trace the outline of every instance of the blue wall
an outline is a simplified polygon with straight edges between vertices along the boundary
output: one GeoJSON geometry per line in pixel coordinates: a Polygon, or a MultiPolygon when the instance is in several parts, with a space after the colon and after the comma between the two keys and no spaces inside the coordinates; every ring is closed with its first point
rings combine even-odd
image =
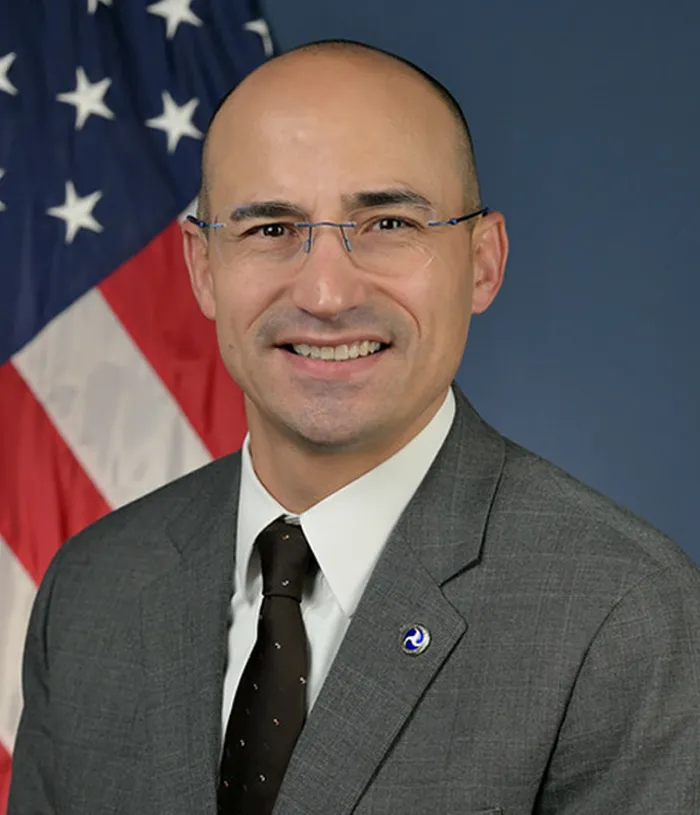
{"type": "Polygon", "coordinates": [[[325,0],[267,0],[261,4],[280,50],[314,39],[336,37],[357,39],[399,53],[430,71],[456,94],[471,123],[486,203],[506,213],[512,252],[504,287],[491,311],[475,320],[458,380],[481,413],[504,433],[555,462],[669,532],[700,564],[700,543],[696,507],[700,494],[700,7],[696,0],[587,2],[502,0],[498,4],[463,0],[356,0],[347,4],[325,0]]]}

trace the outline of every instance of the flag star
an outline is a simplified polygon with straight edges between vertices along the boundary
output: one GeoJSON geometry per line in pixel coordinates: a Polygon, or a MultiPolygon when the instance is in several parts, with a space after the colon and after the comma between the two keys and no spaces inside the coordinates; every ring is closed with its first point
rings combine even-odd
{"type": "Polygon", "coordinates": [[[160,116],[147,120],[146,125],[151,128],[163,130],[167,134],[168,152],[173,153],[177,147],[180,139],[184,136],[201,139],[203,134],[192,122],[192,117],[199,103],[199,99],[193,98],[182,106],[178,106],[166,90],[162,95],[164,110],[160,116]]]}
{"type": "Polygon", "coordinates": [[[249,22],[244,25],[244,30],[257,34],[261,37],[265,56],[267,58],[271,57],[274,53],[274,48],[272,39],[267,22],[261,18],[249,22]]]}
{"type": "Polygon", "coordinates": [[[0,58],[0,91],[3,91],[11,95],[15,95],[19,92],[10,80],[8,76],[9,71],[17,55],[15,52],[11,52],[0,58]]]}
{"type": "Polygon", "coordinates": [[[101,3],[107,6],[112,6],[112,0],[88,0],[88,13],[94,15],[96,12],[99,4],[101,3]]]}
{"type": "Polygon", "coordinates": [[[160,0],[147,7],[147,11],[152,14],[162,16],[166,21],[166,35],[168,39],[172,39],[181,23],[187,23],[197,26],[202,26],[202,20],[193,13],[190,7],[192,0],[160,0]]]}
{"type": "Polygon", "coordinates": [[[79,230],[83,228],[99,233],[103,231],[103,226],[92,216],[92,210],[104,194],[100,191],[96,191],[82,198],[78,196],[72,181],[68,181],[65,186],[66,196],[65,204],[47,209],[47,214],[64,220],[66,227],[66,243],[70,244],[79,230]]]}
{"type": "MultiPolygon", "coordinates": [[[[2,200],[0,200],[0,212],[4,211],[7,207],[6,206],[2,200]]],[[[0,180],[5,174],[5,170],[1,168],[0,169],[0,180]]]]}
{"type": "Polygon", "coordinates": [[[76,71],[76,87],[74,91],[57,94],[56,98],[60,101],[76,106],[76,130],[81,130],[89,116],[93,114],[108,119],[114,119],[114,114],[107,106],[104,101],[104,96],[111,84],[112,80],[108,78],[91,84],[82,67],[78,67],[76,71]]]}

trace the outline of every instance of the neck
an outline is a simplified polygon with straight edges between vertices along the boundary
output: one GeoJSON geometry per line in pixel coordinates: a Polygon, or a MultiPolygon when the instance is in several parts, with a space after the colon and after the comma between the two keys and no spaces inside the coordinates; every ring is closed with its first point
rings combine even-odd
{"type": "Polygon", "coordinates": [[[271,425],[246,402],[248,424],[250,436],[250,454],[257,477],[270,494],[290,513],[300,514],[363,475],[389,458],[411,441],[433,418],[443,403],[443,397],[432,405],[402,432],[361,448],[349,448],[338,450],[323,448],[305,443],[271,425]]]}

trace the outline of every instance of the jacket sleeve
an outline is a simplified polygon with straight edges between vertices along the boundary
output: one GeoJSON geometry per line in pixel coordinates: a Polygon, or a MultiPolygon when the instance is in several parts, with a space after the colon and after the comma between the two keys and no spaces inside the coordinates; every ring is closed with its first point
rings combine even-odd
{"type": "Polygon", "coordinates": [[[22,672],[22,684],[24,705],[14,747],[7,815],[53,815],[56,811],[53,793],[53,748],[51,728],[50,689],[50,668],[47,643],[50,606],[62,550],[58,551],[43,579],[35,599],[26,636],[22,672]]]}
{"type": "Polygon", "coordinates": [[[595,636],[582,663],[535,808],[537,815],[599,815],[613,812],[617,815],[700,815],[700,573],[694,568],[672,567],[651,574],[635,585],[616,603],[595,636]]]}

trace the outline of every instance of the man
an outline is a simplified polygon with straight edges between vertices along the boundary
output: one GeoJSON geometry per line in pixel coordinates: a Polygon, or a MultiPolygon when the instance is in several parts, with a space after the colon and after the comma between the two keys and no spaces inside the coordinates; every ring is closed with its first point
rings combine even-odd
{"type": "Polygon", "coordinates": [[[435,82],[402,61],[356,44],[328,43],[308,46],[268,63],[245,80],[221,105],[207,136],[199,217],[184,226],[185,251],[195,297],[216,328],[224,364],[245,393],[249,436],[243,449],[106,518],[62,547],[41,586],[30,625],[25,656],[25,706],[16,746],[9,815],[214,812],[275,814],[551,813],[584,815],[700,812],[700,584],[697,568],[663,535],[486,426],[452,382],[464,348],[471,315],[487,309],[501,285],[507,252],[504,218],[482,209],[468,132],[454,101],[435,82]]]}

